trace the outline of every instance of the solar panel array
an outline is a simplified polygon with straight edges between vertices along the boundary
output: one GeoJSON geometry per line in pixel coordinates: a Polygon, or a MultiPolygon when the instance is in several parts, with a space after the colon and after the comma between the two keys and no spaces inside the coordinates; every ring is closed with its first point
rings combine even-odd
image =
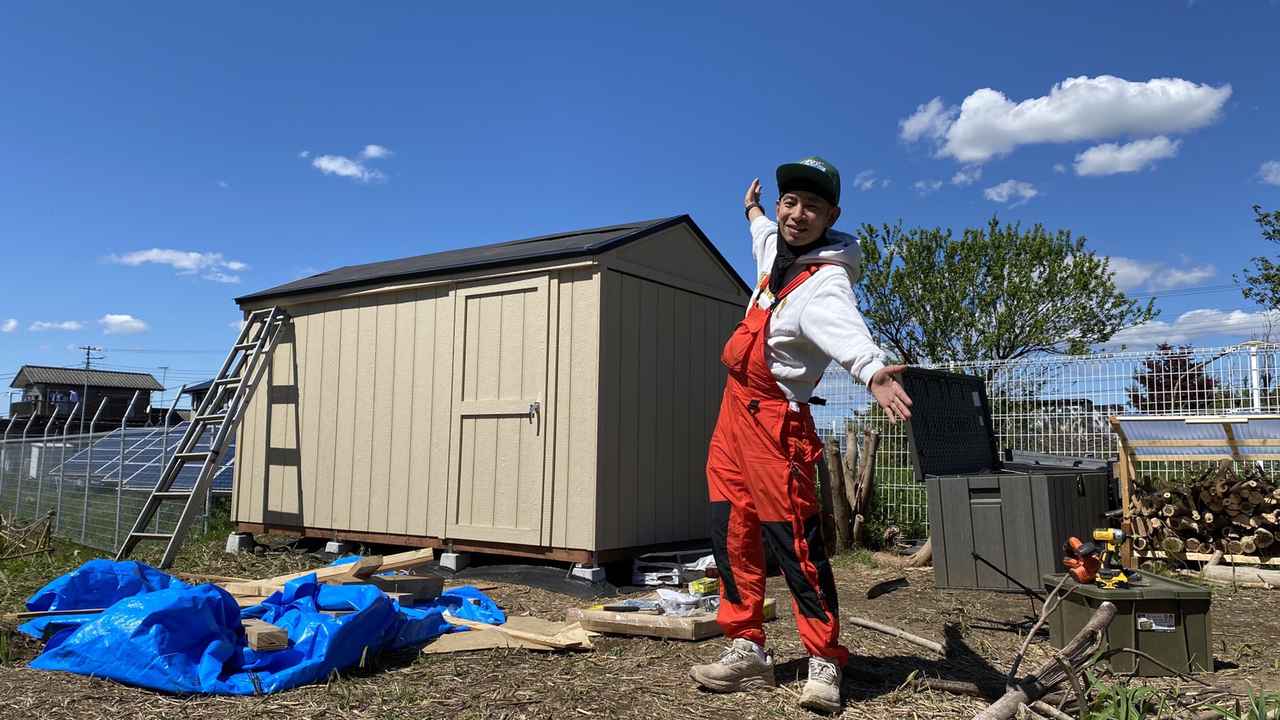
{"type": "MultiPolygon", "coordinates": [[[[122,473],[125,488],[144,490],[154,488],[159,481],[166,462],[173,454],[190,424],[183,422],[166,429],[162,427],[130,428],[114,431],[96,440],[93,445],[70,456],[60,470],[66,479],[89,477],[91,481],[114,485],[119,482],[122,473]],[[123,439],[123,469],[121,445],[123,439]]],[[[213,492],[230,492],[232,485],[235,446],[233,437],[228,440],[221,464],[215,472],[212,487],[213,492]]],[[[173,489],[191,489],[197,480],[202,461],[185,462],[173,485],[173,489]]],[[[198,440],[194,450],[207,452],[218,426],[206,424],[206,429],[198,440]]]]}

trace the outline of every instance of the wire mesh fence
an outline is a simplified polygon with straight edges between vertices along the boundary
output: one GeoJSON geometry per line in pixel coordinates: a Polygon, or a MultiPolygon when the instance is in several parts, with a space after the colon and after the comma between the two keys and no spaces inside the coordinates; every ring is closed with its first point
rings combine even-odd
{"type": "MultiPolygon", "coordinates": [[[[1207,415],[1280,412],[1280,345],[1251,343],[1227,347],[1028,358],[1014,361],[943,363],[930,367],[981,376],[986,382],[998,448],[1108,459],[1116,457],[1117,444],[1108,420],[1115,415],[1207,415]]],[[[179,426],[87,435],[29,437],[0,443],[0,513],[33,519],[55,512],[55,534],[103,551],[114,551],[132,526],[183,428],[179,426]]],[[[843,450],[847,431],[870,429],[880,433],[875,482],[878,504],[888,521],[920,531],[927,529],[926,494],[911,465],[905,426],[890,424],[864,387],[837,368],[828,370],[816,392],[828,402],[813,408],[820,436],[839,439],[843,450]]],[[[1174,478],[1189,470],[1187,463],[1142,463],[1138,473],[1174,478]]],[[[170,502],[159,515],[155,531],[170,530],[177,519],[178,505],[170,502]]],[[[227,464],[217,478],[215,489],[230,490],[231,467],[227,464]]]]}
{"type": "MultiPolygon", "coordinates": [[[[1004,361],[938,363],[928,367],[981,376],[986,382],[998,447],[1063,455],[1113,459],[1119,449],[1108,419],[1116,415],[1208,415],[1280,412],[1280,344],[1248,343],[1218,348],[1174,348],[1162,351],[1102,353],[1085,356],[1053,356],[1004,361]]],[[[816,392],[829,403],[813,409],[820,436],[837,438],[844,449],[846,431],[870,429],[880,433],[875,480],[878,502],[889,520],[902,526],[928,527],[925,490],[913,471],[904,425],[892,425],[874,404],[869,392],[836,366],[828,370],[816,392]]],[[[1138,473],[1174,479],[1193,469],[1183,462],[1150,463],[1139,465],[1138,473]]]]}
{"type": "MultiPolygon", "coordinates": [[[[167,460],[183,435],[184,425],[167,428],[136,428],[84,435],[64,435],[59,431],[0,442],[0,513],[16,518],[35,519],[53,513],[53,535],[105,552],[115,552],[136,521],[167,460]]],[[[149,529],[155,532],[172,532],[181,509],[179,503],[165,503],[149,529]]],[[[229,490],[230,470],[227,466],[219,476],[218,491],[229,490]]],[[[207,513],[196,521],[197,527],[208,524],[207,513]]]]}

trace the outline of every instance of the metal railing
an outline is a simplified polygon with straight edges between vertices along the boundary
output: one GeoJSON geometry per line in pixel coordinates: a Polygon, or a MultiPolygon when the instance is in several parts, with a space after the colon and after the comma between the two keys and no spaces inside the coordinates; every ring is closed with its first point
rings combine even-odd
{"type": "MultiPolygon", "coordinates": [[[[1082,356],[1050,356],[1007,361],[941,363],[927,366],[985,378],[998,447],[1047,453],[1113,459],[1119,450],[1107,418],[1119,414],[1204,415],[1247,413],[1272,413],[1280,411],[1280,344],[1248,343],[1226,347],[1177,349],[1163,353],[1156,351],[1104,353],[1082,356]]],[[[829,401],[826,407],[813,407],[820,436],[844,439],[846,427],[874,429],[881,434],[876,470],[877,499],[891,522],[927,528],[926,500],[923,485],[914,477],[904,425],[891,425],[875,405],[866,389],[836,366],[827,371],[816,393],[829,401]]],[[[1142,463],[1139,473],[1174,478],[1188,471],[1188,463],[1142,463]]]]}

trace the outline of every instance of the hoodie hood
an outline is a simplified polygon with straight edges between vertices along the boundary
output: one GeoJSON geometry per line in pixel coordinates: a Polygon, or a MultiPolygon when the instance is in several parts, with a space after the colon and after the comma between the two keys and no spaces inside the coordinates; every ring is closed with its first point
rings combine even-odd
{"type": "MultiPolygon", "coordinates": [[[[818,264],[838,264],[844,267],[852,284],[856,284],[861,276],[861,250],[856,238],[846,233],[834,230],[827,230],[827,236],[832,241],[814,249],[796,258],[795,266],[818,264]]],[[[783,242],[780,237],[777,242],[783,242]]]]}

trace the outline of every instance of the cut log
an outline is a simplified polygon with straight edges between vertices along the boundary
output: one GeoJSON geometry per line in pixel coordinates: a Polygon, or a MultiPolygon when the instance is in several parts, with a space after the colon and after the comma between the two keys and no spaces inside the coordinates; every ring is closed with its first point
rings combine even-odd
{"type": "MultiPolygon", "coordinates": [[[[1197,538],[1191,537],[1183,540],[1186,552],[1191,553],[1196,553],[1201,552],[1202,548],[1201,542],[1197,538]]],[[[1136,541],[1133,547],[1136,549],[1141,549],[1136,546],[1136,541]]]]}
{"type": "Polygon", "coordinates": [[[1243,554],[1251,555],[1257,552],[1257,544],[1253,535],[1243,536],[1241,540],[1241,547],[1243,554]]]}
{"type": "Polygon", "coordinates": [[[1172,534],[1168,534],[1161,540],[1161,548],[1167,553],[1175,555],[1185,552],[1185,544],[1180,538],[1172,534]]]}
{"type": "Polygon", "coordinates": [[[851,511],[853,515],[852,539],[855,544],[866,545],[865,530],[865,518],[870,517],[877,454],[879,442],[879,433],[868,429],[864,434],[864,440],[860,456],[860,463],[853,489],[853,498],[851,502],[851,511]]]}
{"type": "Polygon", "coordinates": [[[1207,580],[1216,582],[1242,584],[1249,583],[1269,586],[1273,588],[1280,587],[1280,570],[1267,570],[1251,567],[1218,565],[1204,568],[1200,571],[1200,576],[1207,580]]]}
{"type": "Polygon", "coordinates": [[[1271,530],[1264,528],[1260,528],[1254,532],[1254,539],[1256,547],[1260,550],[1271,547],[1275,541],[1275,535],[1271,530]]]}
{"type": "Polygon", "coordinates": [[[821,519],[824,547],[828,557],[834,556],[840,548],[840,537],[835,519],[835,498],[832,485],[833,485],[825,450],[823,459],[816,463],[816,470],[821,508],[821,519]]]}
{"type": "Polygon", "coordinates": [[[1133,549],[1140,552],[1146,550],[1149,546],[1148,538],[1146,537],[1144,532],[1144,534],[1135,535],[1131,541],[1133,549]]]}

